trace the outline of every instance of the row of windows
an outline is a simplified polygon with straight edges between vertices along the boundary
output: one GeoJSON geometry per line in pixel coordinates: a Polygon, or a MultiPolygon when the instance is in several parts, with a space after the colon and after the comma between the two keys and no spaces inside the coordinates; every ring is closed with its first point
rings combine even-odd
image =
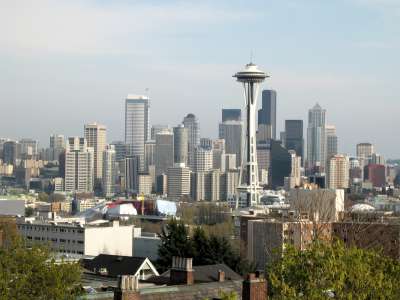
{"type": "Polygon", "coordinates": [[[59,241],[61,243],[75,243],[82,244],[85,243],[81,240],[76,241],[74,240],[59,239],[59,240],[56,238],[34,237],[34,238],[31,236],[27,236],[25,237],[29,240],[42,241],[50,241],[55,242],[59,241]]]}
{"type": "Polygon", "coordinates": [[[36,231],[45,231],[58,232],[79,233],[84,233],[84,230],[82,229],[71,229],[59,228],[55,228],[43,226],[38,226],[22,225],[18,225],[18,229],[36,231]]]}

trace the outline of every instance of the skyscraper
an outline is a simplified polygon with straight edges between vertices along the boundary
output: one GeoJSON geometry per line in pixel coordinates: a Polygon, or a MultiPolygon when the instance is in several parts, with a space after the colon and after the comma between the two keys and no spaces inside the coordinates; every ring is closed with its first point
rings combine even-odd
{"type": "Polygon", "coordinates": [[[292,156],[287,149],[282,146],[280,142],[272,140],[271,142],[270,167],[271,172],[270,176],[271,180],[271,184],[273,188],[280,187],[284,187],[284,181],[285,177],[289,177],[291,174],[292,160],[292,156]]]}
{"type": "Polygon", "coordinates": [[[19,140],[19,141],[21,148],[21,154],[22,158],[26,159],[37,158],[38,154],[38,141],[33,139],[27,138],[26,138],[19,140]]]}
{"type": "Polygon", "coordinates": [[[304,150],[303,127],[303,120],[285,120],[285,136],[286,134],[285,143],[285,147],[289,150],[293,150],[295,151],[297,156],[301,157],[303,161],[304,154],[304,150]]]}
{"type": "Polygon", "coordinates": [[[138,95],[128,95],[125,102],[125,142],[127,146],[127,151],[128,155],[134,156],[138,156],[140,160],[140,169],[144,171],[144,143],[148,140],[150,136],[149,115],[150,105],[148,96],[138,95]]]}
{"type": "Polygon", "coordinates": [[[369,143],[360,143],[356,145],[356,154],[358,158],[369,159],[370,159],[372,155],[374,152],[374,148],[373,144],[369,143]]]}
{"type": "Polygon", "coordinates": [[[241,109],[222,109],[222,122],[229,121],[241,121],[241,109]]]}
{"type": "Polygon", "coordinates": [[[211,170],[213,167],[213,154],[212,149],[205,149],[201,147],[198,147],[195,151],[195,161],[193,171],[196,172],[203,172],[211,170]]]}
{"type": "Polygon", "coordinates": [[[349,185],[349,158],[344,155],[339,155],[337,154],[332,156],[329,160],[329,165],[328,172],[329,170],[328,183],[328,187],[331,189],[347,189],[349,185]]]}
{"type": "Polygon", "coordinates": [[[188,129],[188,164],[190,168],[194,168],[194,154],[195,150],[200,144],[200,127],[199,122],[195,115],[191,113],[190,113],[185,117],[184,118],[183,123],[184,127],[188,129]]]}
{"type": "Polygon", "coordinates": [[[241,165],[242,138],[243,124],[241,120],[241,109],[222,109],[222,121],[219,125],[219,138],[225,140],[225,154],[236,154],[236,165],[239,166],[241,165]]]}
{"type": "Polygon", "coordinates": [[[174,163],[185,164],[186,167],[188,163],[188,129],[186,128],[181,124],[173,128],[174,138],[174,163]]]}
{"type": "Polygon", "coordinates": [[[69,137],[65,157],[65,192],[93,192],[94,176],[94,152],[93,148],[87,146],[87,142],[85,138],[79,137],[69,137]]]}
{"type": "Polygon", "coordinates": [[[103,152],[103,157],[102,161],[103,165],[102,170],[103,174],[102,175],[102,189],[104,197],[112,197],[115,193],[115,188],[117,172],[116,157],[116,153],[115,149],[113,145],[107,145],[103,152]]]}
{"type": "Polygon", "coordinates": [[[160,132],[160,133],[156,134],[155,155],[155,167],[156,175],[166,174],[167,170],[174,165],[174,138],[173,134],[168,131],[160,132]]]}
{"type": "Polygon", "coordinates": [[[262,90],[262,108],[258,112],[258,130],[265,139],[276,139],[276,99],[277,95],[275,90],[262,90]]]}
{"type": "Polygon", "coordinates": [[[125,159],[125,184],[126,192],[129,194],[138,193],[139,185],[140,160],[140,156],[127,156],[125,159]]]}
{"type": "Polygon", "coordinates": [[[185,196],[189,197],[190,193],[190,169],[182,164],[177,164],[173,167],[169,167],[167,171],[167,185],[168,197],[174,199],[178,200],[185,196]]]}
{"type": "Polygon", "coordinates": [[[326,160],[327,155],[326,148],[326,119],[325,121],[326,110],[322,109],[318,102],[313,108],[309,110],[308,117],[307,140],[307,168],[309,172],[313,172],[316,170],[320,172],[325,172],[326,160]]]}
{"type": "Polygon", "coordinates": [[[327,160],[329,161],[331,157],[337,154],[338,152],[338,138],[336,134],[336,127],[333,125],[326,125],[326,130],[327,150],[327,160]]]}
{"type": "Polygon", "coordinates": [[[64,135],[54,134],[50,136],[50,148],[49,159],[52,160],[58,160],[61,153],[65,151],[65,139],[64,135]]]}
{"type": "Polygon", "coordinates": [[[94,176],[95,180],[101,180],[103,172],[102,173],[103,161],[103,152],[106,146],[106,126],[94,123],[84,125],[84,136],[87,142],[87,146],[93,148],[94,152],[94,176]]]}
{"type": "Polygon", "coordinates": [[[8,164],[16,166],[20,159],[21,153],[21,145],[16,141],[7,141],[3,143],[3,163],[8,164]]]}

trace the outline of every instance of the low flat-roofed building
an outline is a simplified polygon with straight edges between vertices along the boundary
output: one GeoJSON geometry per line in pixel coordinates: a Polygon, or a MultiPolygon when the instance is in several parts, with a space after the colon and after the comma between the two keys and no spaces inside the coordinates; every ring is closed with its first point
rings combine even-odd
{"type": "Polygon", "coordinates": [[[45,244],[49,244],[52,251],[70,254],[85,255],[96,256],[100,254],[104,254],[132,256],[133,242],[133,233],[134,225],[124,226],[120,226],[118,221],[110,222],[99,222],[95,225],[81,223],[76,221],[67,222],[65,218],[61,221],[37,221],[35,220],[18,222],[17,226],[20,233],[26,240],[28,246],[34,243],[45,244]]]}

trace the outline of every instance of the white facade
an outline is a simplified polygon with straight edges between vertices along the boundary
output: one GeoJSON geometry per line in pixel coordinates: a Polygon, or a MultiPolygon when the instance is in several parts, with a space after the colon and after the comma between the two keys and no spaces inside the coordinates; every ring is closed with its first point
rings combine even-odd
{"type": "Polygon", "coordinates": [[[102,170],[103,166],[103,152],[106,146],[106,126],[94,123],[84,125],[84,136],[87,142],[87,146],[93,148],[94,158],[94,179],[101,179],[103,174],[102,170]]]}
{"type": "Polygon", "coordinates": [[[98,226],[84,225],[77,223],[69,223],[65,222],[61,223],[53,222],[28,221],[17,224],[18,229],[21,235],[25,238],[28,245],[35,243],[49,244],[52,251],[63,253],[82,255],[96,256],[100,254],[105,254],[127,256],[132,256],[133,242],[133,234],[134,226],[119,226],[118,222],[114,221],[111,226],[98,226]]]}
{"type": "Polygon", "coordinates": [[[115,149],[113,145],[108,145],[103,152],[103,156],[102,160],[103,162],[102,173],[103,171],[102,179],[102,183],[103,195],[106,197],[112,197],[115,193],[115,187],[117,172],[116,157],[116,153],[115,149]]]}
{"type": "Polygon", "coordinates": [[[139,177],[139,189],[138,191],[141,196],[141,194],[146,195],[150,195],[152,192],[153,183],[153,179],[151,175],[140,174],[139,177]]]}
{"type": "Polygon", "coordinates": [[[325,172],[326,159],[327,155],[326,148],[326,119],[325,121],[326,110],[322,109],[318,102],[313,108],[309,110],[308,117],[307,140],[307,165],[308,169],[312,169],[316,167],[320,167],[320,172],[325,172]]]}
{"type": "Polygon", "coordinates": [[[330,189],[345,189],[349,187],[349,158],[344,155],[335,155],[329,159],[329,164],[328,185],[330,189]]]}
{"type": "Polygon", "coordinates": [[[195,115],[193,114],[189,114],[185,117],[184,118],[183,123],[184,127],[188,129],[188,163],[189,167],[193,169],[194,167],[194,158],[195,150],[200,144],[200,127],[199,122],[195,115]]]}
{"type": "Polygon", "coordinates": [[[72,137],[68,139],[68,146],[66,150],[65,167],[65,192],[93,192],[94,167],[94,157],[93,148],[87,147],[86,140],[83,138],[76,137],[72,137]]]}
{"type": "Polygon", "coordinates": [[[179,166],[179,165],[168,169],[167,174],[167,182],[168,198],[179,199],[183,196],[189,196],[190,194],[191,181],[190,180],[190,169],[183,165],[179,166]]]}
{"type": "Polygon", "coordinates": [[[195,149],[194,168],[194,172],[205,172],[211,170],[213,167],[213,153],[211,149],[206,149],[199,147],[195,149]]]}

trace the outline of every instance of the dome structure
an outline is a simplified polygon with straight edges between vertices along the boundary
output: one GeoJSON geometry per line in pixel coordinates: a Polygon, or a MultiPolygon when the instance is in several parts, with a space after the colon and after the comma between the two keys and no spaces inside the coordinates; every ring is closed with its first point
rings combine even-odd
{"type": "Polygon", "coordinates": [[[363,212],[370,212],[375,211],[375,208],[371,205],[364,203],[359,203],[361,204],[357,204],[353,205],[350,209],[350,212],[356,213],[363,212]]]}

